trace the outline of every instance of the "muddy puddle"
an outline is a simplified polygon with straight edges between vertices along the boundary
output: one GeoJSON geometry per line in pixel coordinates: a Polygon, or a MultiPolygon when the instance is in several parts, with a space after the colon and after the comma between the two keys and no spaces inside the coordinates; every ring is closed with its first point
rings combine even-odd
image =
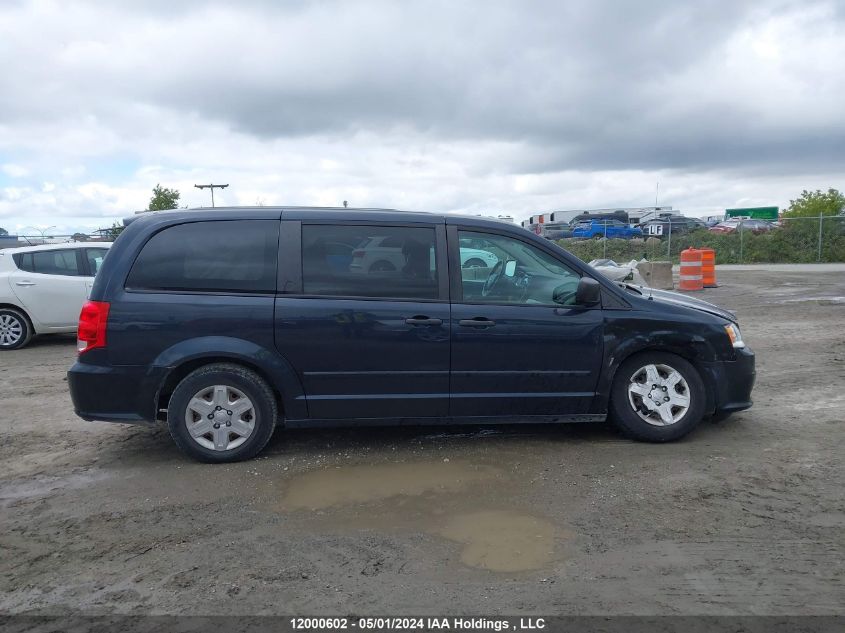
{"type": "Polygon", "coordinates": [[[377,502],[399,497],[417,496],[432,492],[459,492],[474,484],[501,476],[500,470],[487,466],[476,466],[462,462],[432,462],[428,463],[411,463],[368,465],[334,468],[310,472],[292,480],[281,505],[282,509],[323,509],[337,506],[377,502]]]}
{"type": "Polygon", "coordinates": [[[512,508],[503,508],[508,499],[521,498],[509,477],[500,468],[457,461],[398,463],[338,467],[312,471],[295,477],[289,481],[281,500],[272,509],[286,513],[307,514],[307,520],[324,531],[375,530],[390,532],[420,532],[433,535],[461,545],[459,556],[463,565],[498,572],[517,572],[541,569],[554,561],[557,541],[568,537],[569,533],[541,517],[512,508]]]}
{"type": "Polygon", "coordinates": [[[464,545],[460,560],[466,565],[501,572],[517,572],[542,568],[553,560],[555,548],[555,538],[558,532],[553,524],[541,518],[505,510],[489,510],[458,515],[448,519],[438,531],[441,536],[464,545]]]}

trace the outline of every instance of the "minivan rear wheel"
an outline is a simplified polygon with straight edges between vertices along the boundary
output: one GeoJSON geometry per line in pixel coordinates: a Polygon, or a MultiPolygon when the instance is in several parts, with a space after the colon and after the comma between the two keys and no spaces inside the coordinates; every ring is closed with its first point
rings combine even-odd
{"type": "Polygon", "coordinates": [[[693,365],[679,356],[663,352],[646,352],[626,360],[617,371],[611,393],[610,409],[612,421],[626,434],[637,440],[655,442],[664,442],[678,439],[686,435],[700,423],[705,409],[705,387],[700,375],[693,365]]]}
{"type": "Polygon", "coordinates": [[[2,308],[0,311],[0,350],[9,350],[18,349],[25,346],[31,339],[33,334],[33,329],[26,316],[20,311],[9,308],[2,308]]]}
{"type": "Polygon", "coordinates": [[[252,458],[264,448],[272,435],[278,415],[276,401],[267,383],[255,372],[239,365],[227,363],[216,363],[194,370],[178,384],[169,401],[167,419],[171,435],[181,450],[199,461],[215,463],[239,461],[252,458]]]}

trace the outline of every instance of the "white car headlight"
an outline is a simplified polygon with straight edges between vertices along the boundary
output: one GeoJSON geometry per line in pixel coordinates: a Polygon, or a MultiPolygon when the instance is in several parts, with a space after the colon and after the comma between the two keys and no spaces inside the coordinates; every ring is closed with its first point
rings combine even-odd
{"type": "Polygon", "coordinates": [[[741,333],[739,327],[732,323],[724,326],[725,330],[734,348],[744,348],[745,344],[742,339],[741,333]]]}

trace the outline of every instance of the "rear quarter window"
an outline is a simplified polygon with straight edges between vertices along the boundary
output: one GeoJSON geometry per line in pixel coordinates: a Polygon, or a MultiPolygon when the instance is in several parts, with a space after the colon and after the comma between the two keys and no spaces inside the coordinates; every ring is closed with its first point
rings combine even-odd
{"type": "Polygon", "coordinates": [[[178,291],[268,293],[275,293],[279,222],[272,220],[234,220],[193,222],[169,227],[154,235],[144,246],[133,264],[125,284],[127,289],[178,291]]]}
{"type": "Polygon", "coordinates": [[[17,267],[22,271],[49,275],[70,276],[76,276],[81,274],[78,265],[78,261],[75,249],[60,249],[19,253],[12,256],[17,267]]]}

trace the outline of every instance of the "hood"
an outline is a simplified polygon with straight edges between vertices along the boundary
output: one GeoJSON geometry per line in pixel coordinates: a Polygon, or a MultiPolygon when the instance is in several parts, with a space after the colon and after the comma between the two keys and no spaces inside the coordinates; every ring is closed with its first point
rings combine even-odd
{"type": "Polygon", "coordinates": [[[644,299],[651,297],[654,301],[665,303],[691,308],[723,318],[737,324],[737,318],[734,313],[711,303],[679,293],[670,291],[655,289],[647,287],[629,285],[633,288],[642,293],[644,299]]]}

